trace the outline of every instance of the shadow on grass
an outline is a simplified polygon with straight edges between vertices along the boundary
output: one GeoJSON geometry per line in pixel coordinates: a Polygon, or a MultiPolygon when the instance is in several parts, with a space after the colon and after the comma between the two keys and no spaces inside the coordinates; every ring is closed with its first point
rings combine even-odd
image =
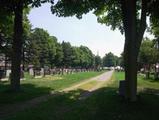
{"type": "Polygon", "coordinates": [[[150,82],[159,83],[159,79],[155,79],[154,76],[149,76],[151,77],[147,78],[144,76],[140,76],[142,75],[138,76],[142,78],[142,79],[150,82]]]}
{"type": "Polygon", "coordinates": [[[145,88],[139,93],[141,94],[154,95],[155,95],[159,96],[159,89],[146,88],[145,88]]]}
{"type": "Polygon", "coordinates": [[[0,85],[0,106],[4,106],[5,105],[19,102],[29,100],[36,97],[47,94],[51,93],[49,92],[54,90],[48,87],[37,87],[36,85],[25,83],[26,84],[21,84],[21,91],[19,92],[14,93],[14,92],[9,91],[10,87],[8,83],[9,82],[1,82],[0,85]]]}
{"type": "MultiPolygon", "coordinates": [[[[149,81],[155,83],[159,83],[159,80],[157,80],[153,78],[151,79],[149,79],[149,81]]],[[[148,80],[147,78],[146,80],[148,80]]]]}
{"type": "Polygon", "coordinates": [[[4,120],[38,120],[36,119],[45,120],[158,120],[159,118],[159,96],[158,96],[151,94],[147,94],[144,92],[140,93],[140,98],[137,102],[133,103],[129,103],[121,100],[119,96],[117,94],[117,88],[113,87],[105,87],[92,92],[86,91],[80,89],[68,92],[58,93],[55,94],[57,95],[50,96],[47,101],[44,102],[33,108],[26,109],[25,111],[19,112],[14,116],[8,116],[10,117],[4,120]],[[79,99],[79,98],[86,93],[90,94],[85,96],[87,98],[83,99],[79,99]]]}

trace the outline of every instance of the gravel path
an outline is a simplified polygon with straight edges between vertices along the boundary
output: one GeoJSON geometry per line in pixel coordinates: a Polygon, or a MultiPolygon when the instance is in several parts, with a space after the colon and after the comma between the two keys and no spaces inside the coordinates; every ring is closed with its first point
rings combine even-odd
{"type": "Polygon", "coordinates": [[[98,81],[98,82],[102,81],[103,82],[107,81],[111,78],[113,71],[110,71],[106,72],[100,75],[89,79],[78,84],[62,90],[60,91],[65,91],[65,92],[73,90],[78,89],[78,87],[79,87],[90,82],[94,81],[98,81]]]}
{"type": "Polygon", "coordinates": [[[0,108],[0,118],[7,117],[7,116],[16,114],[16,113],[25,109],[27,109],[31,107],[35,107],[39,105],[41,103],[47,101],[50,96],[56,96],[60,95],[60,93],[66,92],[70,92],[69,91],[78,89],[78,87],[88,83],[92,81],[98,81],[99,84],[98,84],[92,88],[87,92],[83,93],[79,99],[82,99],[87,97],[90,96],[91,91],[93,91],[101,87],[102,84],[110,79],[112,75],[113,71],[110,71],[106,72],[96,77],[91,78],[80,83],[76,85],[74,85],[71,87],[64,89],[60,91],[59,90],[59,95],[57,92],[52,92],[48,95],[45,95],[35,98],[34,99],[19,103],[8,105],[1,107],[0,108]]]}
{"type": "Polygon", "coordinates": [[[91,80],[94,81],[94,80],[97,81],[97,84],[90,89],[86,92],[82,94],[80,94],[82,95],[78,98],[82,100],[83,99],[85,99],[93,94],[94,92],[95,91],[100,88],[105,87],[107,83],[111,78],[114,71],[112,70],[113,71],[104,72],[106,73],[99,75],[101,76],[98,76],[94,79],[91,80]]]}

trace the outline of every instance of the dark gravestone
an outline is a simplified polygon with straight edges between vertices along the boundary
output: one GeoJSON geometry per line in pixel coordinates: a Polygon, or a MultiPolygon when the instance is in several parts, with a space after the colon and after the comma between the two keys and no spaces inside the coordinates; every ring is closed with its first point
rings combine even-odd
{"type": "Polygon", "coordinates": [[[44,69],[44,74],[46,75],[50,75],[51,73],[50,69],[44,69]]]}
{"type": "Polygon", "coordinates": [[[41,68],[38,67],[34,69],[34,76],[40,76],[41,74],[41,68]]]}
{"type": "Polygon", "coordinates": [[[3,78],[5,78],[5,70],[0,70],[0,80],[3,78]]]}
{"type": "Polygon", "coordinates": [[[124,97],[125,96],[126,88],[126,81],[124,80],[120,80],[119,83],[119,95],[124,97]]]}
{"type": "Polygon", "coordinates": [[[24,71],[22,69],[21,72],[20,77],[23,78],[24,78],[24,71]]]}

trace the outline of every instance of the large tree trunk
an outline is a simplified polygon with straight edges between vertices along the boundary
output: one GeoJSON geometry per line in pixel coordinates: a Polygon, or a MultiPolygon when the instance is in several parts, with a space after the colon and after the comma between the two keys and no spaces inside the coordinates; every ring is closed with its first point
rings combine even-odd
{"type": "Polygon", "coordinates": [[[6,76],[7,64],[7,55],[5,53],[5,67],[4,65],[5,74],[6,76]]]}
{"type": "Polygon", "coordinates": [[[11,72],[12,70],[11,75],[11,90],[14,91],[19,91],[20,89],[20,79],[21,69],[20,64],[21,66],[21,61],[22,45],[22,38],[23,28],[22,23],[23,9],[23,5],[22,0],[20,0],[15,4],[14,15],[15,13],[14,24],[14,34],[13,38],[12,51],[12,61],[11,72]]]}
{"type": "MultiPolygon", "coordinates": [[[[23,65],[22,68],[24,72],[25,70],[25,55],[24,46],[22,49],[22,57],[23,65]]],[[[23,44],[24,44],[24,43],[23,42],[23,44]]]]}
{"type": "Polygon", "coordinates": [[[126,87],[125,98],[131,101],[136,101],[137,82],[137,62],[136,39],[136,32],[137,34],[136,27],[136,0],[121,0],[122,9],[123,15],[123,21],[125,33],[125,38],[124,55],[125,69],[125,73],[126,87]]]}
{"type": "Polygon", "coordinates": [[[136,54],[134,48],[133,50],[133,46],[129,40],[130,43],[126,44],[128,45],[125,44],[124,54],[125,66],[125,73],[126,87],[126,91],[125,98],[128,100],[132,101],[136,101],[137,87],[137,56],[134,54],[136,54]]]}
{"type": "Polygon", "coordinates": [[[125,71],[126,89],[125,98],[131,101],[136,101],[137,99],[137,63],[137,59],[141,43],[142,39],[143,39],[143,35],[145,31],[146,25],[146,1],[144,0],[142,0],[142,4],[141,19],[139,25],[139,31],[137,28],[138,24],[137,26],[136,6],[136,0],[121,0],[121,4],[123,19],[124,28],[125,32],[125,38],[124,55],[125,71]]]}

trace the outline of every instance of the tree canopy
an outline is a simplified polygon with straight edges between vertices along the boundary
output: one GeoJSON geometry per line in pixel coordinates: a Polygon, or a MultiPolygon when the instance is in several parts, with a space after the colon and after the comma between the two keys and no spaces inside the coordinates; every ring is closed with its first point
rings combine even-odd
{"type": "Polygon", "coordinates": [[[106,54],[105,55],[103,58],[103,66],[108,67],[114,67],[118,65],[119,65],[119,60],[118,56],[116,56],[112,53],[110,52],[106,54]]]}

